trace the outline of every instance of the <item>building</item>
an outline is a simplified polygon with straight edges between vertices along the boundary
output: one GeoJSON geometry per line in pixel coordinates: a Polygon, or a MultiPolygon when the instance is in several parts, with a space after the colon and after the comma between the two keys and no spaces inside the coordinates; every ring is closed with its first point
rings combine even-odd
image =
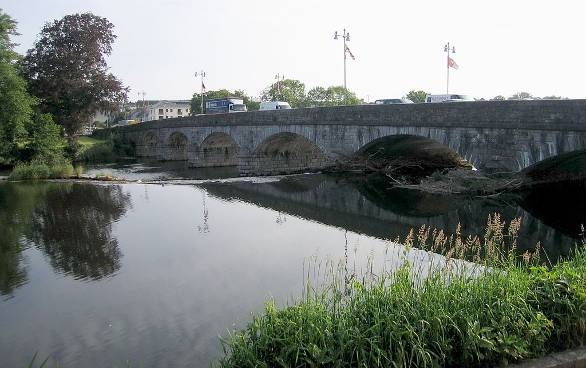
{"type": "Polygon", "coordinates": [[[191,109],[190,101],[159,101],[152,105],[146,107],[144,117],[141,121],[161,120],[165,119],[183,117],[190,115],[191,109]]]}

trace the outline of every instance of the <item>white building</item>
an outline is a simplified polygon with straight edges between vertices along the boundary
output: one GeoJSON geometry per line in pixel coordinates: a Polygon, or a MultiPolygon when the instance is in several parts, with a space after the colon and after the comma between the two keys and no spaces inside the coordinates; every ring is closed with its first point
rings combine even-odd
{"type": "Polygon", "coordinates": [[[154,104],[146,107],[146,112],[145,116],[142,121],[160,120],[172,118],[185,117],[190,115],[191,110],[190,101],[159,101],[154,104]]]}

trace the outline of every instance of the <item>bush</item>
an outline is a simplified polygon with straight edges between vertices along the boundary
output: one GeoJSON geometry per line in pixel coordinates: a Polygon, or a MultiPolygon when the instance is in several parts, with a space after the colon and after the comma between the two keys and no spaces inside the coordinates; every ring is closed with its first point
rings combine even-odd
{"type": "Polygon", "coordinates": [[[34,180],[54,178],[68,178],[74,176],[76,172],[71,163],[63,159],[49,164],[43,162],[35,161],[28,163],[22,163],[17,165],[12,171],[9,176],[9,180],[34,180]]]}

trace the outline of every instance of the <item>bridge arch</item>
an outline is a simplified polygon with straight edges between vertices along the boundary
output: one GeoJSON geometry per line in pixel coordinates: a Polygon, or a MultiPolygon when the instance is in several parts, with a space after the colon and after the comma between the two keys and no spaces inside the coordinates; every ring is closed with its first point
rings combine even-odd
{"type": "Polygon", "coordinates": [[[228,166],[238,166],[238,161],[239,147],[235,140],[228,134],[223,132],[213,132],[204,139],[200,146],[200,159],[202,163],[209,167],[228,166]]]}
{"type": "Polygon", "coordinates": [[[147,131],[142,137],[140,144],[137,145],[137,154],[142,157],[156,157],[159,144],[159,140],[157,135],[152,131],[147,131]]]}
{"type": "Polygon", "coordinates": [[[397,159],[398,160],[404,160],[415,163],[420,163],[424,166],[435,167],[440,168],[444,167],[471,166],[458,152],[447,145],[435,139],[411,134],[396,134],[381,137],[373,140],[365,144],[355,153],[355,157],[367,160],[373,162],[397,159]]]}
{"type": "Polygon", "coordinates": [[[167,154],[165,155],[165,159],[171,161],[184,161],[188,160],[188,148],[189,142],[187,137],[183,133],[179,132],[173,132],[169,137],[167,141],[167,154]]]}
{"type": "Polygon", "coordinates": [[[251,155],[252,173],[277,174],[290,173],[308,170],[315,170],[324,168],[328,163],[328,158],[324,152],[314,143],[307,138],[299,134],[290,132],[280,132],[272,135],[263,140],[256,148],[251,155]]]}

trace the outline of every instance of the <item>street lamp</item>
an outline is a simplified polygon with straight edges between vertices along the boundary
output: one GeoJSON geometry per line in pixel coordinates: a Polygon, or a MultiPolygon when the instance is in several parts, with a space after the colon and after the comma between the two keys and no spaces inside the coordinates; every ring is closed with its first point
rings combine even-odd
{"type": "Polygon", "coordinates": [[[450,44],[449,42],[445,45],[444,46],[444,50],[447,54],[447,72],[446,89],[446,93],[448,96],[449,92],[449,70],[451,66],[455,69],[459,68],[458,67],[454,60],[450,58],[450,53],[455,53],[455,47],[452,45],[450,49],[450,44]]]}
{"type": "Polygon", "coordinates": [[[204,79],[206,76],[205,70],[204,72],[202,69],[199,73],[197,72],[194,74],[196,78],[199,76],[201,77],[201,112],[203,115],[204,111],[204,98],[205,88],[204,79]]]}
{"type": "Polygon", "coordinates": [[[275,76],[278,94],[279,96],[277,100],[281,100],[282,99],[280,87],[280,82],[284,81],[284,75],[277,73],[275,76]]]}
{"type": "MultiPolygon", "coordinates": [[[[145,115],[146,111],[145,104],[145,100],[146,92],[144,91],[140,91],[139,93],[138,91],[139,98],[138,100],[140,100],[140,96],[142,95],[142,117],[141,122],[145,120],[145,115]]],[[[137,102],[137,111],[138,109],[138,101],[137,102]]]]}
{"type": "MultiPolygon", "coordinates": [[[[347,54],[349,51],[348,46],[347,48],[346,42],[350,41],[349,31],[348,33],[345,28],[341,34],[339,34],[336,30],[334,36],[334,40],[338,40],[340,35],[341,36],[343,41],[344,59],[344,89],[346,89],[346,66],[347,54]]],[[[350,53],[353,59],[354,58],[352,54],[350,53]]]]}

